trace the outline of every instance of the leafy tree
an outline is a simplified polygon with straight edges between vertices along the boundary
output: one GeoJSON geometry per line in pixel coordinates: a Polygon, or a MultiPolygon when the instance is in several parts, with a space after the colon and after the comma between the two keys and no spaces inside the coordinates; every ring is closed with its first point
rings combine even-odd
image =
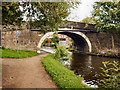
{"type": "Polygon", "coordinates": [[[92,17],[88,17],[84,18],[81,22],[84,22],[85,23],[85,27],[87,27],[89,23],[90,24],[95,24],[95,20],[94,19],[96,18],[92,17]]]}
{"type": "Polygon", "coordinates": [[[78,2],[74,2],[76,3],[70,2],[71,0],[68,2],[31,2],[24,7],[24,12],[28,11],[27,15],[26,13],[27,17],[27,18],[30,22],[30,28],[36,28],[45,29],[45,30],[49,29],[53,31],[58,29],[58,27],[63,21],[70,13],[70,9],[76,7],[78,7],[76,6],[80,3],[78,2]]]}
{"type": "Polygon", "coordinates": [[[16,24],[20,26],[22,22],[23,18],[20,16],[22,16],[22,12],[21,12],[19,7],[19,3],[15,2],[17,3],[9,2],[2,2],[2,24],[4,25],[8,25],[8,24],[12,25],[16,25],[16,24]]]}
{"type": "Polygon", "coordinates": [[[97,23],[96,27],[97,27],[99,31],[106,31],[110,33],[116,32],[120,31],[120,17],[119,19],[120,15],[120,2],[96,2],[94,6],[94,10],[93,15],[95,18],[96,16],[98,20],[96,20],[96,25],[97,23]]]}
{"type": "Polygon", "coordinates": [[[113,36],[117,34],[119,34],[120,36],[120,1],[118,2],[114,2],[110,1],[112,2],[96,2],[94,6],[93,6],[94,8],[93,15],[96,19],[97,17],[97,20],[95,20],[97,29],[99,30],[97,31],[105,31],[111,34],[112,34],[112,45],[114,49],[114,38],[113,36]]]}
{"type": "Polygon", "coordinates": [[[76,8],[79,3],[80,2],[75,2],[75,3],[71,0],[67,2],[24,2],[26,1],[20,2],[3,2],[2,5],[2,19],[3,21],[1,22],[5,25],[10,24],[16,24],[21,25],[23,18],[21,17],[26,16],[27,18],[27,22],[29,22],[29,28],[38,28],[47,30],[48,29],[53,30],[57,30],[58,27],[63,21],[70,13],[70,9],[72,8],[76,8]],[[20,6],[23,9],[21,10],[20,11],[20,6]]]}
{"type": "Polygon", "coordinates": [[[94,22],[93,17],[88,17],[84,18],[81,22],[83,22],[87,24],[95,24],[95,20],[94,22]]]}

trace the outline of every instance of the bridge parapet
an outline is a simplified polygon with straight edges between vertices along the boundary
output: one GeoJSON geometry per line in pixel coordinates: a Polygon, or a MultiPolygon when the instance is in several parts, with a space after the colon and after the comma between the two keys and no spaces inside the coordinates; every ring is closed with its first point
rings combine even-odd
{"type": "Polygon", "coordinates": [[[88,24],[86,28],[86,23],[80,22],[73,22],[67,21],[69,22],[65,22],[65,24],[58,27],[61,28],[68,28],[77,29],[81,30],[79,29],[84,30],[92,30],[97,31],[97,27],[96,29],[95,26],[97,24],[88,24]]]}
{"type": "MultiPolygon", "coordinates": [[[[97,29],[95,28],[95,24],[88,24],[86,28],[86,23],[76,22],[68,22],[67,24],[67,22],[63,25],[58,27],[60,28],[57,30],[62,31],[66,31],[64,30],[69,31],[74,31],[72,30],[76,31],[87,32],[92,32],[90,31],[94,32],[97,32],[97,29]]],[[[29,29],[32,31],[40,31],[43,29],[29,29]]],[[[49,29],[46,31],[51,31],[49,29]]]]}

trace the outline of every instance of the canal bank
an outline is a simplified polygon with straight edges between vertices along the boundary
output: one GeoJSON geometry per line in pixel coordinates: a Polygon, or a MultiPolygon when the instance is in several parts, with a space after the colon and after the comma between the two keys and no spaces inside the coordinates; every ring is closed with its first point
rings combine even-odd
{"type": "Polygon", "coordinates": [[[100,68],[104,66],[103,65],[102,62],[109,61],[111,62],[116,61],[120,61],[120,59],[118,58],[108,58],[108,56],[102,56],[94,54],[86,53],[88,54],[84,53],[73,52],[71,58],[72,56],[72,60],[64,63],[64,64],[68,64],[70,67],[69,69],[75,72],[73,73],[76,74],[78,76],[82,76],[84,79],[84,83],[83,81],[81,82],[91,87],[99,87],[99,85],[98,85],[101,79],[102,81],[103,77],[99,74],[103,72],[102,71],[100,68]]]}
{"type": "Polygon", "coordinates": [[[80,76],[76,76],[73,71],[70,70],[64,67],[59,61],[55,60],[53,54],[52,54],[48,56],[43,59],[42,62],[44,66],[46,69],[46,70],[50,75],[53,79],[55,83],[58,83],[56,84],[60,87],[58,88],[91,88],[89,87],[83,82],[83,78],[80,76]]]}
{"type": "Polygon", "coordinates": [[[101,53],[99,52],[85,52],[76,50],[72,50],[72,52],[74,52],[88,55],[96,56],[103,57],[116,58],[120,58],[120,56],[118,52],[117,54],[110,52],[111,51],[101,53]]]}

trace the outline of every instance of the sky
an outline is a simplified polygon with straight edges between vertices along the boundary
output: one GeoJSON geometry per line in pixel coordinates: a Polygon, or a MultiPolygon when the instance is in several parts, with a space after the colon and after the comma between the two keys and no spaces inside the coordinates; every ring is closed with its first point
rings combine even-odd
{"type": "Polygon", "coordinates": [[[79,5],[77,9],[72,10],[70,16],[69,14],[68,20],[72,21],[76,21],[79,22],[85,18],[87,17],[91,17],[91,13],[93,9],[92,5],[94,4],[95,0],[81,0],[81,4],[79,5]]]}
{"type": "MultiPolygon", "coordinates": [[[[92,5],[94,4],[95,0],[81,0],[81,4],[79,4],[78,8],[71,10],[71,14],[68,16],[67,20],[72,21],[79,22],[85,18],[87,17],[91,17],[91,13],[93,9],[92,5]]],[[[26,18],[24,15],[24,20],[26,20],[26,18]]],[[[20,9],[22,10],[21,6],[20,9]]]]}

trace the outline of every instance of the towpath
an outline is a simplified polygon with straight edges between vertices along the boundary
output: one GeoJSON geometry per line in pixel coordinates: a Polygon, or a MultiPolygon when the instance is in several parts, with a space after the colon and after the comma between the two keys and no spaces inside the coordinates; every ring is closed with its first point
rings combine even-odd
{"type": "Polygon", "coordinates": [[[5,88],[57,88],[56,84],[54,83],[49,75],[45,70],[45,69],[42,64],[41,62],[42,58],[46,57],[49,54],[44,52],[43,51],[42,55],[34,56],[29,58],[17,59],[12,59],[10,58],[6,59],[2,59],[2,87],[5,88]]]}

